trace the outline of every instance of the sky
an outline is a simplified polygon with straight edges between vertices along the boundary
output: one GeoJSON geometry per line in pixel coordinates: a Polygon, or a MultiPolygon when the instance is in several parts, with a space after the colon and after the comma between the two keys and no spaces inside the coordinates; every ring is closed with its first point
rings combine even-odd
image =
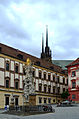
{"type": "Polygon", "coordinates": [[[42,37],[42,33],[44,33],[44,44],[45,46],[46,34],[46,25],[48,25],[48,32],[49,42],[49,46],[52,51],[52,59],[56,60],[60,59],[61,60],[71,59],[75,59],[79,57],[79,0],[0,0],[0,42],[4,44],[20,50],[40,58],[41,48],[42,37]]]}

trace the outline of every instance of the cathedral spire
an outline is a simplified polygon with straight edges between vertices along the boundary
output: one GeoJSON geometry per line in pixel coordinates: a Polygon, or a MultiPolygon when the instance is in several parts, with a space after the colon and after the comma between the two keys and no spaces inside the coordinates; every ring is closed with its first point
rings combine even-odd
{"type": "Polygon", "coordinates": [[[42,53],[44,53],[44,34],[42,32],[42,53]]]}
{"type": "Polygon", "coordinates": [[[48,47],[48,25],[46,25],[46,47],[48,47]]]}

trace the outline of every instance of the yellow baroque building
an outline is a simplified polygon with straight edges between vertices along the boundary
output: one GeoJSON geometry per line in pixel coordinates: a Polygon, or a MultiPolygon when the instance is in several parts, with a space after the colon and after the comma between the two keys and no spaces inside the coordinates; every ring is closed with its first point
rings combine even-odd
{"type": "Polygon", "coordinates": [[[30,55],[26,53],[19,50],[13,48],[0,43],[0,108],[4,108],[6,104],[7,105],[10,105],[11,98],[12,94],[15,100],[15,105],[23,106],[23,90],[24,84],[23,82],[25,78],[25,72],[24,67],[26,64],[26,59],[29,58],[33,63],[33,73],[34,81],[35,91],[35,95],[30,96],[30,103],[34,105],[47,104],[51,104],[56,103],[63,100],[61,98],[61,93],[67,89],[68,87],[68,81],[66,72],[60,67],[53,64],[49,61],[44,60],[44,56],[43,58],[38,58],[30,55]]]}

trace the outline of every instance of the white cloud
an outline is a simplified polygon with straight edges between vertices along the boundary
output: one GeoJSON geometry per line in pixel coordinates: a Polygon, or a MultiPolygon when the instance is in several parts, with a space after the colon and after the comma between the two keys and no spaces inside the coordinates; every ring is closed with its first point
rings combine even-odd
{"type": "Polygon", "coordinates": [[[77,0],[73,1],[75,0],[66,1],[68,0],[39,0],[41,1],[33,0],[18,0],[7,0],[8,1],[7,3],[6,0],[4,0],[0,1],[0,17],[1,15],[0,24],[0,41],[3,43],[8,44],[12,46],[25,51],[33,55],[39,56],[40,58],[41,44],[41,35],[43,31],[45,37],[45,25],[48,24],[49,34],[49,44],[52,49],[52,53],[54,54],[54,59],[68,59],[74,57],[72,58],[78,57],[78,50],[79,44],[78,46],[79,32],[79,14],[78,16],[79,10],[79,1],[77,0]],[[73,56],[72,57],[72,53],[71,52],[74,50],[73,56]],[[74,48],[74,43],[75,45],[75,51],[74,48]]]}

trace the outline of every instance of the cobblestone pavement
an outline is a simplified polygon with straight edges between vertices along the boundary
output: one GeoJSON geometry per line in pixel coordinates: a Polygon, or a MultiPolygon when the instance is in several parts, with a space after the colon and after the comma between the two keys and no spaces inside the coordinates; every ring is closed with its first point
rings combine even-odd
{"type": "Polygon", "coordinates": [[[55,107],[55,113],[42,114],[38,115],[24,116],[18,116],[5,114],[1,114],[1,109],[0,112],[0,119],[79,119],[79,107],[55,107]]]}

